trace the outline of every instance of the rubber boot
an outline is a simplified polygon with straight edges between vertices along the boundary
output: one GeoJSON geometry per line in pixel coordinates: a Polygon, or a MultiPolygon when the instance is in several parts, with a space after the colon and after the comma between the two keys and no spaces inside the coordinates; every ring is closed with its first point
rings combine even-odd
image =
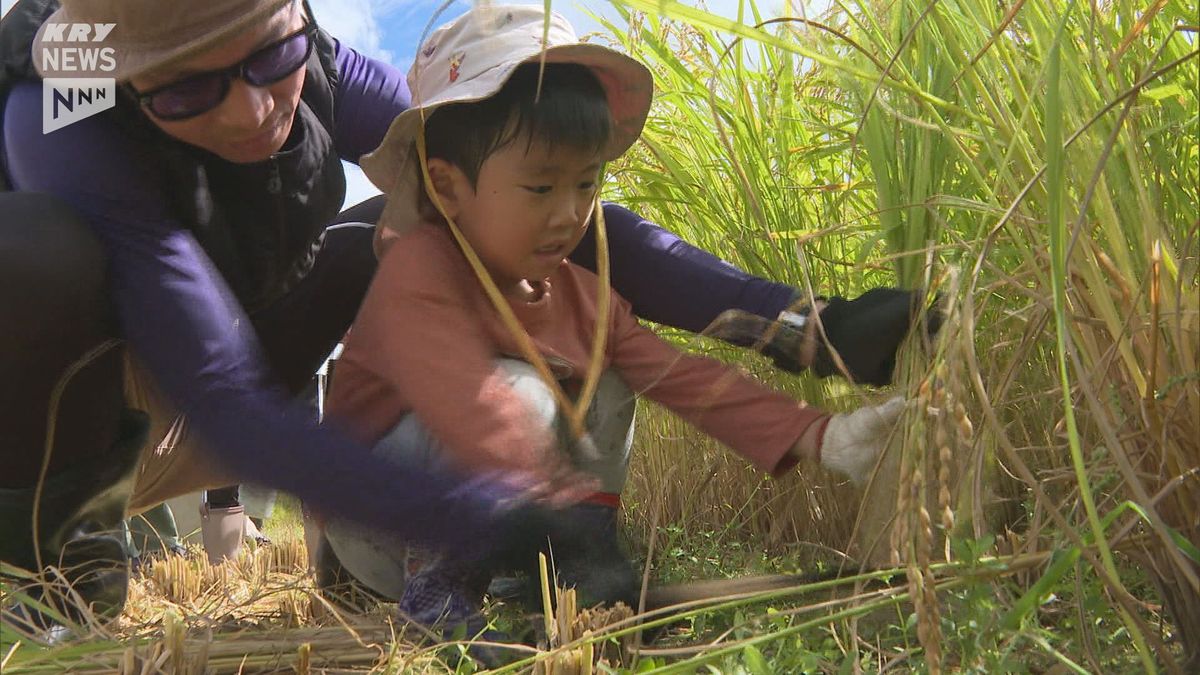
{"type": "Polygon", "coordinates": [[[305,537],[309,555],[309,564],[313,571],[317,588],[322,596],[342,608],[360,612],[381,602],[395,602],[398,598],[388,597],[374,590],[357,578],[342,565],[333,547],[319,525],[314,522],[310,525],[306,518],[305,537]]]}
{"type": "Polygon", "coordinates": [[[217,565],[228,559],[232,559],[236,557],[241,548],[246,529],[245,528],[246,519],[244,505],[216,508],[210,508],[206,502],[200,508],[202,541],[210,564],[217,565]]]}
{"type": "Polygon", "coordinates": [[[134,550],[133,555],[138,556],[144,561],[152,559],[160,559],[170,555],[187,556],[187,550],[182,544],[173,512],[166,501],[126,521],[134,550]]]}
{"type": "MultiPolygon", "coordinates": [[[[117,441],[107,449],[46,479],[41,490],[37,534],[32,529],[36,488],[0,489],[0,560],[27,571],[37,571],[39,557],[44,568],[54,568],[41,576],[45,583],[24,582],[26,592],[70,621],[80,623],[87,614],[109,618],[119,613],[125,602],[129,577],[129,564],[121,526],[150,419],[141,411],[125,410],[119,424],[117,441]]],[[[28,621],[27,629],[44,630],[53,628],[57,622],[26,606],[18,614],[28,621]]]]}

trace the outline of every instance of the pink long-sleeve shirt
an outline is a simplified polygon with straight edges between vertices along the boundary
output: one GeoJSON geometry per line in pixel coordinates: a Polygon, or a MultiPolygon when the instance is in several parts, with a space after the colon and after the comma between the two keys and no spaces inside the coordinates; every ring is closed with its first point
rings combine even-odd
{"type": "MultiPolygon", "coordinates": [[[[388,248],[344,346],[327,404],[327,415],[370,444],[381,438],[408,413],[414,413],[443,445],[451,463],[473,472],[498,468],[537,471],[552,437],[532,416],[494,363],[499,356],[521,357],[521,353],[447,229],[427,224],[395,240],[388,248]]],[[[615,370],[636,394],[649,397],[749,460],[757,469],[777,475],[794,465],[788,452],[807,428],[825,413],[769,389],[734,368],[710,358],[683,353],[638,323],[627,301],[613,293],[608,320],[609,334],[603,366],[615,370]]],[[[590,358],[597,313],[598,276],[565,260],[550,277],[536,284],[538,299],[528,302],[511,301],[510,306],[558,377],[568,382],[582,380],[590,358]]]]}

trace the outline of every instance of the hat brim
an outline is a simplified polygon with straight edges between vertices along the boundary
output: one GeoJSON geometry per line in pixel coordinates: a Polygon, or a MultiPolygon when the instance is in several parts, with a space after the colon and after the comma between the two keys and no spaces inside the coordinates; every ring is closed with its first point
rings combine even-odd
{"type": "Polygon", "coordinates": [[[421,178],[413,143],[422,129],[423,119],[443,105],[484,100],[500,90],[520,65],[539,61],[544,55],[545,63],[577,63],[591,69],[604,89],[614,124],[614,133],[602,156],[605,161],[617,158],[631,147],[643,130],[653,97],[653,76],[646,66],[633,58],[599,45],[577,43],[549,47],[539,55],[491,70],[476,78],[470,95],[454,95],[421,101],[419,91],[412,92],[413,105],[394,119],[379,147],[360,158],[359,164],[364,173],[388,198],[377,226],[399,232],[410,230],[418,221],[417,187],[421,178]]]}
{"type": "Polygon", "coordinates": [[[31,55],[35,69],[42,78],[92,77],[113,78],[119,83],[126,82],[135,77],[173,66],[245,31],[263,19],[270,16],[296,0],[271,0],[260,4],[249,12],[240,12],[222,23],[220,28],[188,41],[165,48],[155,47],[140,49],[133,45],[117,42],[100,44],[114,49],[113,60],[116,66],[113,70],[94,69],[85,73],[78,70],[64,71],[46,70],[40,56],[47,26],[53,23],[82,23],[65,8],[61,7],[51,14],[38,30],[33,43],[31,55]]]}

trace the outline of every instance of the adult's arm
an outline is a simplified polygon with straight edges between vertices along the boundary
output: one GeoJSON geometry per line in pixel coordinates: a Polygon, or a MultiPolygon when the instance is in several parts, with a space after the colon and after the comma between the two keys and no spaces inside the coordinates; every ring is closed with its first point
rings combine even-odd
{"type": "Polygon", "coordinates": [[[171,400],[186,414],[215,460],[235,470],[243,479],[294,492],[323,514],[348,518],[434,544],[464,550],[488,539],[497,500],[509,497],[498,485],[463,484],[451,477],[394,465],[377,458],[336,429],[316,425],[309,410],[291,401],[271,379],[250,321],[192,235],[167,212],[158,175],[140,159],[136,147],[103,115],[89,118],[44,136],[41,131],[41,87],[37,82],[18,83],[8,98],[3,126],[7,168],[17,189],[50,193],[74,207],[97,234],[109,259],[109,283],[122,335],[171,400]]]}
{"type": "Polygon", "coordinates": [[[365,56],[335,39],[335,59],[339,75],[338,89],[335,93],[335,120],[334,143],[341,159],[357,164],[361,156],[374,150],[382,141],[393,119],[410,106],[411,97],[404,72],[382,61],[365,56]]]}
{"type": "MultiPolygon", "coordinates": [[[[724,310],[739,309],[773,319],[793,301],[796,290],[788,285],[755,277],[705,251],[693,246],[672,233],[619,205],[606,202],[603,207],[609,242],[612,285],[616,291],[630,302],[636,315],[648,320],[699,333],[724,310]]],[[[596,267],[595,238],[586,235],[571,256],[573,262],[594,271],[596,267]]]]}

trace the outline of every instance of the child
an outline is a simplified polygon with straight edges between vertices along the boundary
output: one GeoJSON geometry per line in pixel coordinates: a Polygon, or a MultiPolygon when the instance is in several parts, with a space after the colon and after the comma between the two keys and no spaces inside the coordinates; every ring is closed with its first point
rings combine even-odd
{"type": "MultiPolygon", "coordinates": [[[[598,537],[615,537],[615,513],[628,464],[634,395],[646,395],[737,451],[762,470],[779,476],[801,460],[816,460],[861,482],[870,469],[904,403],[900,398],[847,415],[829,415],[767,389],[716,360],[683,354],[638,323],[628,302],[612,295],[603,373],[587,418],[590,451],[571,441],[551,390],[524,359],[518,339],[507,329],[433,201],[434,196],[465,237],[535,346],[569,395],[576,395],[590,359],[598,313],[599,279],[566,259],[592,222],[603,164],[620,156],[638,138],[650,106],[653,82],[645,66],[610,49],[578,42],[568,22],[552,12],[543,56],[544,13],[542,7],[483,5],[436,31],[423,46],[408,76],[414,105],[395,120],[381,146],[361,162],[366,174],[390,196],[380,224],[397,236],[384,242],[378,271],[348,338],[328,402],[328,415],[386,455],[418,455],[471,472],[512,472],[555,484],[570,499],[589,491],[579,526],[596,528],[598,537]],[[433,197],[420,188],[415,139],[424,133],[433,197]],[[593,480],[562,481],[559,466],[568,456],[572,466],[593,480]]],[[[355,535],[333,523],[328,536],[345,565],[368,584],[401,599],[401,609],[417,621],[457,623],[476,616],[486,580],[471,572],[362,550],[382,546],[371,535],[355,535]],[[399,577],[361,563],[372,557],[401,572],[399,577]]]]}

